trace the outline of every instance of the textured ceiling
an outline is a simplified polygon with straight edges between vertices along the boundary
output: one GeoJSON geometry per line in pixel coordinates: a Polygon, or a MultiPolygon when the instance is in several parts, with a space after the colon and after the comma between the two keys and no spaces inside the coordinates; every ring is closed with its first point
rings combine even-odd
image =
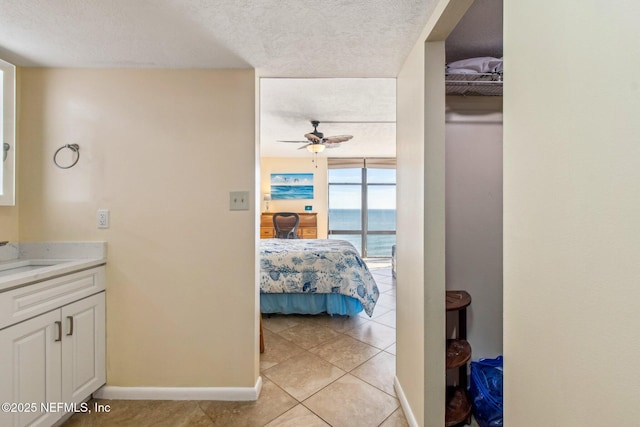
{"type": "Polygon", "coordinates": [[[317,120],[321,122],[317,129],[326,136],[346,134],[354,136],[352,140],[339,144],[336,148],[327,149],[319,156],[328,157],[395,157],[395,94],[396,84],[395,79],[387,78],[349,79],[261,79],[260,88],[260,128],[261,156],[270,157],[303,157],[311,159],[313,155],[305,149],[298,149],[306,144],[285,143],[280,140],[305,140],[304,134],[313,131],[310,120],[317,120]]]}
{"type": "MultiPolygon", "coordinates": [[[[325,78],[317,79],[263,79],[261,94],[261,153],[266,156],[310,156],[306,150],[297,150],[295,144],[275,143],[280,139],[299,139],[312,129],[309,120],[358,122],[377,121],[395,121],[395,81],[373,77],[394,78],[419,35],[437,0],[322,0],[0,0],[0,57],[21,66],[78,67],[101,68],[112,67],[177,68],[256,68],[262,77],[325,78]],[[353,78],[333,80],[326,77],[353,78]]],[[[502,56],[502,0],[476,0],[446,42],[447,61],[476,56],[502,56]]],[[[322,123],[318,129],[326,135],[352,134],[355,138],[335,149],[324,151],[334,157],[370,156],[375,157],[395,156],[395,123],[322,123]]]]}
{"type": "Polygon", "coordinates": [[[141,0],[0,0],[0,56],[21,66],[212,68],[254,67],[264,76],[327,77],[394,77],[423,27],[436,0],[379,0],[359,1],[335,0],[141,0]]]}

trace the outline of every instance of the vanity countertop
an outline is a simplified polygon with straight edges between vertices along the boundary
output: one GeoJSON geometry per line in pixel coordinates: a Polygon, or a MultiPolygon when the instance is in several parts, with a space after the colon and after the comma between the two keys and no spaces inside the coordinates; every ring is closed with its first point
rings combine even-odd
{"type": "Polygon", "coordinates": [[[12,243],[0,248],[0,292],[38,282],[59,276],[106,264],[106,242],[29,242],[27,243],[12,243]]]}

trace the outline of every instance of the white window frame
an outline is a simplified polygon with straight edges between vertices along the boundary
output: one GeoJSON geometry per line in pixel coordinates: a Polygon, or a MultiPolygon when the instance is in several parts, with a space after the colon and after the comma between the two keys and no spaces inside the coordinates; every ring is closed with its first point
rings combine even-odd
{"type": "MultiPolygon", "coordinates": [[[[331,229],[329,223],[329,217],[327,217],[328,231],[329,236],[352,235],[360,235],[361,243],[361,255],[366,258],[370,256],[367,252],[368,236],[383,235],[396,235],[396,230],[390,231],[376,231],[368,229],[368,200],[369,186],[388,186],[392,185],[397,187],[397,182],[393,184],[385,183],[368,183],[367,168],[383,168],[396,169],[396,160],[387,158],[328,158],[328,165],[329,169],[360,169],[361,173],[361,178],[360,182],[328,182],[328,187],[345,185],[350,186],[360,186],[361,196],[360,200],[361,226],[361,230],[341,230],[331,229]]],[[[329,199],[329,208],[331,203],[329,199]]]]}

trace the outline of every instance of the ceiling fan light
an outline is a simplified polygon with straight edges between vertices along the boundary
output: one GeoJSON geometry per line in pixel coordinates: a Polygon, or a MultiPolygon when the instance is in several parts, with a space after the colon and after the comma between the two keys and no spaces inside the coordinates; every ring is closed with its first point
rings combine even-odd
{"type": "Polygon", "coordinates": [[[322,152],[325,148],[325,146],[321,144],[309,144],[311,145],[307,145],[307,149],[311,152],[314,153],[318,153],[322,152]]]}

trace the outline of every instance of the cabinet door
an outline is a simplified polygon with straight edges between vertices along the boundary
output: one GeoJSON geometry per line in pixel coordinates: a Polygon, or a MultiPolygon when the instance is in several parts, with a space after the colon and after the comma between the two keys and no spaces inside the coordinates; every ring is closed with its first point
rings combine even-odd
{"type": "Polygon", "coordinates": [[[95,295],[73,303],[62,308],[63,334],[62,359],[62,398],[64,402],[73,402],[78,403],[85,399],[106,382],[105,359],[105,294],[102,292],[95,295]]]}
{"type": "Polygon", "coordinates": [[[16,406],[17,413],[0,411],[0,426],[50,426],[63,415],[58,412],[40,412],[40,403],[62,401],[60,377],[61,371],[61,341],[58,341],[62,332],[58,322],[60,322],[60,310],[56,310],[22,322],[0,331],[0,397],[0,401],[20,405],[36,403],[37,407],[16,406]]]}

